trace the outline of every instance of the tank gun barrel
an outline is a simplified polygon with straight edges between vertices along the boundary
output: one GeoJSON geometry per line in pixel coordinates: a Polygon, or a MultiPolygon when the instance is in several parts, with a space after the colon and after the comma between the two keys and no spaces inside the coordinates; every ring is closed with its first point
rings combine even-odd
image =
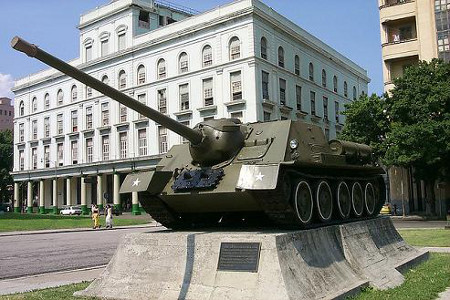
{"type": "Polygon", "coordinates": [[[108,85],[85,73],[59,59],[40,49],[36,45],[28,43],[28,42],[16,36],[11,40],[11,45],[14,49],[22,52],[31,57],[33,57],[71,77],[109,97],[149,118],[159,124],[173,131],[189,140],[193,145],[197,145],[202,141],[203,137],[201,133],[182,124],[171,118],[166,116],[142,103],[130,97],[108,85]]]}

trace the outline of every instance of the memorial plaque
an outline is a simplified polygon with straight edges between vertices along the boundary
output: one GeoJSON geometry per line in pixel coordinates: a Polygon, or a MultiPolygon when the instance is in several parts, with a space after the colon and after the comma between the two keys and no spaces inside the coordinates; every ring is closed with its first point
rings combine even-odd
{"type": "Polygon", "coordinates": [[[258,272],[259,259],[261,243],[257,242],[256,243],[236,242],[222,242],[221,245],[218,264],[217,270],[222,271],[230,271],[253,272],[258,272]]]}

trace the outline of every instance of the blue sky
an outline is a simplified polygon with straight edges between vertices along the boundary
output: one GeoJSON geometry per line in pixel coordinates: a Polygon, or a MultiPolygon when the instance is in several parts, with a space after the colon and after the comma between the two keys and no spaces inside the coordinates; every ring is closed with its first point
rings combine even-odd
{"type": "MultiPolygon", "coordinates": [[[[98,6],[106,3],[110,0],[1,0],[0,7],[0,97],[6,96],[13,97],[9,90],[14,78],[19,78],[46,68],[43,64],[22,54],[17,52],[10,47],[10,41],[14,35],[18,35],[40,46],[45,50],[65,60],[69,60],[79,56],[79,38],[77,26],[81,14],[98,6]]],[[[382,71],[378,1],[374,0],[347,0],[343,1],[329,0],[312,1],[302,0],[261,0],[266,4],[323,41],[368,71],[368,75],[371,79],[369,86],[369,93],[381,94],[383,90],[382,71]]],[[[232,0],[170,0],[170,2],[188,7],[200,11],[205,11],[229,2],[232,0]]]]}

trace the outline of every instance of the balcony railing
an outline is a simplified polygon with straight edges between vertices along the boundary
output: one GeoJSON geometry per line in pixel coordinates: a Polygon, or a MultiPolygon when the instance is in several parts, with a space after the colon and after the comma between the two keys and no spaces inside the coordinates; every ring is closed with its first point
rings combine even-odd
{"type": "Polygon", "coordinates": [[[413,2],[416,0],[385,0],[385,4],[380,6],[379,9],[383,9],[384,8],[393,6],[400,5],[413,2]]]}
{"type": "Polygon", "coordinates": [[[386,43],[384,43],[383,42],[382,47],[389,45],[399,44],[409,42],[416,41],[417,39],[416,37],[412,37],[414,38],[404,39],[390,41],[386,43]]]}

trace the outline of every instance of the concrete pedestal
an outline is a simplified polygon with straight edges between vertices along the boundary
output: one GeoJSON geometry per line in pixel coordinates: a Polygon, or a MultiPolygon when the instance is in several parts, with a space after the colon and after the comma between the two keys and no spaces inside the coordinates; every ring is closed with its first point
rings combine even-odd
{"type": "Polygon", "coordinates": [[[125,236],[112,259],[102,275],[85,290],[74,295],[119,299],[330,299],[343,298],[357,292],[363,287],[371,285],[380,290],[400,285],[403,281],[402,272],[428,257],[428,252],[420,251],[406,244],[398,234],[389,218],[379,218],[374,220],[364,221],[300,231],[226,232],[161,232],[132,234],[125,236]],[[260,243],[259,265],[256,272],[220,271],[218,265],[221,242],[243,242],[260,243]]]}

